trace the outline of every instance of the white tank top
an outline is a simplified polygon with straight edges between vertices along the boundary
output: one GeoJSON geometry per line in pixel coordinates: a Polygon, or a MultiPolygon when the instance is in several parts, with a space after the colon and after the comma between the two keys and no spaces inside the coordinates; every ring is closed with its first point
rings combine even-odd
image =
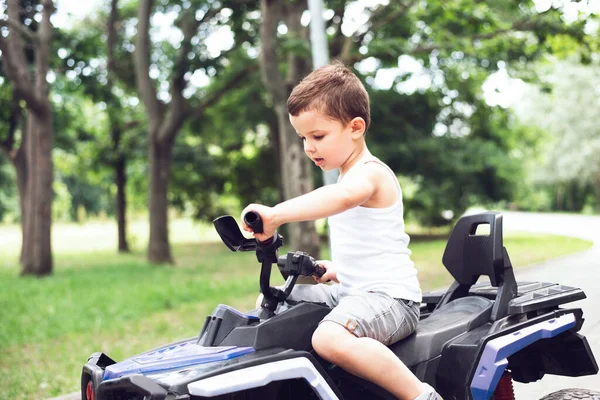
{"type": "MultiPolygon", "coordinates": [[[[409,237],[404,231],[402,192],[399,184],[396,179],[399,197],[395,204],[386,208],[370,208],[358,206],[328,218],[330,233],[332,260],[337,269],[337,276],[342,288],[386,293],[392,297],[420,302],[422,294],[417,277],[417,272],[410,257],[409,237]]],[[[371,159],[365,162],[376,162],[386,167],[395,178],[394,173],[381,161],[371,159]]]]}

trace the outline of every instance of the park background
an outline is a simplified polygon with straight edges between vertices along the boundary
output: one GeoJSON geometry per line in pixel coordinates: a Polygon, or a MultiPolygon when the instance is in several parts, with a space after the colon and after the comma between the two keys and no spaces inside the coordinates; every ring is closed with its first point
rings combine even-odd
{"type": "MultiPolygon", "coordinates": [[[[199,0],[99,0],[87,2],[39,0],[2,0],[0,8],[0,398],[45,398],[77,391],[81,366],[95,350],[120,359],[163,343],[198,334],[205,316],[220,302],[242,309],[252,308],[258,289],[258,266],[253,255],[229,253],[212,228],[211,219],[226,213],[237,217],[244,206],[252,201],[272,205],[323,184],[323,174],[302,156],[302,143],[288,122],[285,101],[292,87],[313,69],[307,1],[199,0]]],[[[459,215],[479,209],[512,210],[597,214],[600,209],[600,130],[597,120],[600,98],[598,40],[600,1],[336,0],[323,2],[329,56],[350,66],[363,79],[371,97],[372,125],[366,138],[372,151],[395,170],[402,187],[413,256],[425,290],[451,283],[440,261],[448,233],[459,215]]],[[[551,235],[508,232],[505,243],[517,268],[588,248],[591,242],[551,235]]],[[[287,249],[300,249],[322,258],[328,257],[326,222],[284,226],[287,249]]]]}

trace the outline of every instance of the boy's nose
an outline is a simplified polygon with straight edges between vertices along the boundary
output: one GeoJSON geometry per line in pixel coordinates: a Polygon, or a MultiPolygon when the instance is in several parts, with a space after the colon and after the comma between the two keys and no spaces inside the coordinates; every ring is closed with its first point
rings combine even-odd
{"type": "Polygon", "coordinates": [[[311,153],[315,151],[315,146],[312,144],[307,140],[305,140],[304,143],[304,149],[305,153],[311,153]]]}

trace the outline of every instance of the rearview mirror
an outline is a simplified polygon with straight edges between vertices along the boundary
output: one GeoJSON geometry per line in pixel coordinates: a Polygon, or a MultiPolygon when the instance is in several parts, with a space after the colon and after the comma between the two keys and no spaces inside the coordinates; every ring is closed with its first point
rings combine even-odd
{"type": "Polygon", "coordinates": [[[227,215],[216,218],[213,222],[214,226],[222,240],[229,249],[233,251],[255,251],[257,244],[255,239],[248,239],[244,237],[236,221],[232,216],[227,215]]]}

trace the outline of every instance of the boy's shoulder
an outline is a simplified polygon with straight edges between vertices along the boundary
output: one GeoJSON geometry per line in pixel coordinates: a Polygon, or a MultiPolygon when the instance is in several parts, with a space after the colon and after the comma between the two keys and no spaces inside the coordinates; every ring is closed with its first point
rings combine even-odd
{"type": "Polygon", "coordinates": [[[372,156],[361,160],[358,162],[349,170],[347,174],[352,173],[369,173],[369,172],[377,174],[384,172],[390,173],[395,176],[391,168],[377,157],[372,156]]]}
{"type": "Polygon", "coordinates": [[[370,157],[360,161],[356,164],[345,174],[344,179],[367,179],[374,183],[377,186],[383,182],[387,181],[391,177],[395,178],[395,174],[387,164],[375,157],[370,157]]]}
{"type": "Polygon", "coordinates": [[[398,191],[399,185],[395,175],[387,165],[374,157],[361,160],[348,170],[342,178],[341,184],[348,187],[352,187],[355,193],[360,193],[361,201],[358,205],[369,208],[385,208],[390,207],[398,202],[398,191]]]}

